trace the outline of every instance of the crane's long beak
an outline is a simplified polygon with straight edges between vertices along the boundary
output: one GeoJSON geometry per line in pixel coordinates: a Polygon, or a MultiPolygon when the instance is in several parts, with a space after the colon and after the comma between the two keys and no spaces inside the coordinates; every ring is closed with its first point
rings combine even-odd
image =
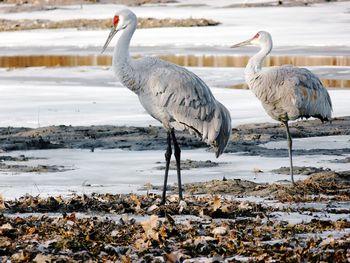
{"type": "Polygon", "coordinates": [[[113,27],[112,28],[108,37],[105,43],[101,52],[101,54],[105,51],[111,41],[116,33],[119,31],[117,30],[113,27]]]}
{"type": "Polygon", "coordinates": [[[230,47],[233,48],[249,45],[253,43],[250,42],[254,39],[252,38],[253,39],[249,39],[245,41],[238,43],[230,47]]]}

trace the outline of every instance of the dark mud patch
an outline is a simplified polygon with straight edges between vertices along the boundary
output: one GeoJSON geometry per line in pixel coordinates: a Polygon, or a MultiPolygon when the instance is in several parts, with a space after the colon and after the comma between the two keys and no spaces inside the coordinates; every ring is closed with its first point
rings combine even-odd
{"type": "MultiPolygon", "coordinates": [[[[328,168],[319,167],[321,168],[313,167],[308,167],[302,166],[304,167],[293,166],[293,173],[297,175],[310,175],[315,173],[328,172],[332,170],[328,168]]],[[[290,167],[280,167],[280,168],[272,170],[271,172],[278,174],[285,174],[289,175],[290,173],[290,167]]]]}
{"type": "MultiPolygon", "coordinates": [[[[277,141],[286,140],[286,134],[285,127],[278,123],[274,124],[270,123],[262,123],[258,124],[248,124],[239,126],[232,131],[232,139],[225,152],[240,153],[244,155],[262,156],[271,157],[288,157],[288,151],[284,149],[268,149],[260,145],[270,141],[277,141]]],[[[301,138],[325,136],[346,135],[350,135],[350,117],[341,117],[337,118],[334,118],[331,123],[322,123],[317,120],[299,121],[290,123],[290,129],[293,138],[301,138]]],[[[293,149],[293,155],[341,155],[350,153],[350,143],[342,149],[317,149],[305,150],[293,149]]]]}
{"type": "Polygon", "coordinates": [[[0,171],[2,172],[13,173],[43,173],[58,172],[62,172],[67,171],[73,169],[64,166],[58,165],[45,165],[41,164],[33,165],[21,164],[27,162],[30,160],[39,160],[44,159],[46,158],[28,157],[24,155],[15,156],[3,155],[1,156],[0,157],[0,171]]]}
{"type": "MultiPolygon", "coordinates": [[[[103,125],[99,126],[63,126],[53,126],[34,129],[26,128],[11,128],[13,127],[0,128],[0,149],[4,151],[42,149],[72,148],[87,149],[91,149],[92,151],[96,148],[111,149],[115,148],[140,151],[141,150],[165,150],[166,146],[166,131],[161,127],[150,126],[148,127],[120,127],[103,125]]],[[[285,130],[280,124],[264,123],[257,124],[242,125],[233,129],[231,139],[227,147],[226,152],[262,156],[279,157],[288,155],[287,150],[281,149],[268,149],[259,145],[271,141],[286,140],[285,130]]],[[[332,123],[327,123],[323,124],[316,120],[293,122],[290,126],[291,133],[293,138],[299,138],[319,136],[350,135],[350,117],[343,117],[339,118],[335,118],[332,123]]],[[[182,149],[208,148],[207,144],[184,132],[176,132],[179,143],[182,149]]],[[[343,149],[329,149],[293,150],[294,155],[310,155],[314,154],[335,155],[342,155],[350,152],[350,146],[343,149]]]]}
{"type": "Polygon", "coordinates": [[[263,187],[267,186],[264,184],[260,184],[249,181],[237,179],[232,180],[228,180],[213,180],[208,182],[192,183],[184,185],[185,191],[191,194],[221,194],[240,195],[244,194],[245,195],[249,195],[249,192],[256,191],[263,187]]]}
{"type": "Polygon", "coordinates": [[[348,157],[341,159],[336,159],[329,162],[336,163],[350,163],[350,157],[348,157]]]}
{"type": "Polygon", "coordinates": [[[38,165],[32,166],[26,165],[12,164],[8,164],[1,162],[0,163],[0,170],[1,172],[20,173],[45,173],[58,172],[62,172],[70,170],[72,170],[71,168],[63,167],[65,166],[53,165],[38,165]]]}
{"type": "MultiPolygon", "coordinates": [[[[219,163],[211,161],[212,160],[202,161],[198,161],[187,159],[185,160],[181,160],[181,170],[188,170],[196,168],[208,168],[215,167],[219,166],[219,163]]],[[[165,170],[165,166],[164,162],[157,162],[157,164],[162,164],[164,165],[155,167],[156,170],[165,170]]],[[[169,169],[174,170],[176,170],[176,163],[175,161],[171,161],[170,164],[169,169]]]]}
{"type": "MultiPolygon", "coordinates": [[[[302,181],[297,181],[295,186],[288,184],[281,184],[277,183],[271,184],[262,184],[244,180],[216,180],[200,183],[185,184],[184,188],[186,192],[193,194],[228,194],[236,196],[241,196],[245,197],[250,196],[254,196],[277,200],[281,202],[323,202],[332,200],[343,201],[350,201],[350,171],[337,172],[325,170],[320,172],[316,169],[308,178],[302,181]]],[[[313,169],[306,168],[299,171],[302,173],[306,173],[313,169]]]]}
{"type": "Polygon", "coordinates": [[[30,157],[26,157],[25,155],[14,156],[2,155],[4,156],[0,156],[0,163],[5,161],[9,161],[24,162],[29,160],[30,159],[34,159],[30,157]]]}
{"type": "MultiPolygon", "coordinates": [[[[130,150],[160,150],[165,149],[166,143],[166,131],[161,127],[121,127],[102,125],[104,126],[91,126],[87,127],[83,126],[53,126],[34,129],[12,128],[0,128],[0,149],[5,151],[18,150],[43,149],[71,148],[88,149],[95,150],[95,148],[112,149],[116,148],[130,150]]],[[[182,148],[187,149],[206,147],[206,144],[191,136],[186,133],[177,132],[177,138],[182,148]]]]}

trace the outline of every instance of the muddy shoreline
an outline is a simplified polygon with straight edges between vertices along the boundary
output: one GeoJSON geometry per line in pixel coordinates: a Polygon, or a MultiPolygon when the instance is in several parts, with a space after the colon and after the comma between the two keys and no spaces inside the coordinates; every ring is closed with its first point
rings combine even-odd
{"type": "MultiPolygon", "coordinates": [[[[161,127],[156,126],[142,127],[111,126],[107,125],[90,126],[69,126],[61,125],[33,129],[29,128],[4,127],[0,128],[0,150],[4,152],[19,150],[54,149],[64,148],[89,149],[92,151],[97,148],[108,149],[120,149],[136,151],[153,150],[165,150],[166,140],[166,131],[161,127]]],[[[259,145],[273,141],[282,141],[286,139],[285,130],[280,124],[270,123],[261,123],[259,124],[253,124],[241,125],[233,129],[231,139],[226,150],[229,153],[239,153],[256,156],[258,155],[271,157],[278,156],[287,156],[287,152],[283,149],[268,149],[259,145]]],[[[330,123],[322,123],[318,120],[300,121],[291,123],[290,127],[291,133],[293,138],[301,138],[321,136],[350,135],[350,116],[336,118],[330,123]]],[[[182,149],[210,148],[205,143],[185,132],[176,132],[178,140],[182,149]]],[[[294,150],[294,155],[342,155],[350,152],[350,142],[341,149],[323,149],[301,150],[294,150]]]]}
{"type": "MultiPolygon", "coordinates": [[[[176,186],[170,186],[166,205],[161,205],[157,186],[149,185],[144,190],[145,194],[101,194],[40,197],[27,195],[14,200],[5,200],[0,193],[0,259],[16,262],[75,262],[92,260],[122,262],[254,262],[277,261],[281,262],[322,261],[346,262],[349,258],[350,230],[349,216],[350,202],[350,171],[337,172],[327,169],[311,167],[295,167],[296,173],[308,175],[305,180],[297,182],[295,187],[285,183],[259,183],[243,180],[213,180],[205,182],[184,184],[185,200],[179,202],[176,192],[176,186]]],[[[5,151],[37,149],[80,148],[93,150],[97,148],[120,148],[134,151],[147,150],[161,150],[165,148],[166,133],[162,127],[131,127],[97,126],[80,127],[66,126],[51,126],[36,129],[24,128],[0,128],[0,148],[3,152],[0,163],[13,162],[24,163],[29,160],[25,155],[9,156],[5,151]]],[[[262,143],[285,140],[285,130],[278,124],[266,123],[243,125],[234,129],[227,151],[250,155],[281,156],[286,150],[272,150],[261,147],[262,143]]],[[[335,118],[332,123],[322,124],[318,121],[300,121],[291,125],[291,133],[296,138],[350,134],[350,117],[335,118]]],[[[339,154],[338,162],[349,162],[342,155],[349,152],[349,144],[338,150],[320,149],[307,151],[296,150],[294,154],[339,154]]],[[[206,144],[184,133],[177,133],[183,149],[208,148],[206,144]]],[[[216,162],[184,160],[184,168],[210,167],[217,166],[216,162]]],[[[281,168],[275,173],[284,173],[286,169],[281,168]]],[[[163,169],[161,162],[155,169],[163,169]]],[[[58,167],[43,167],[48,170],[58,167]]]]}

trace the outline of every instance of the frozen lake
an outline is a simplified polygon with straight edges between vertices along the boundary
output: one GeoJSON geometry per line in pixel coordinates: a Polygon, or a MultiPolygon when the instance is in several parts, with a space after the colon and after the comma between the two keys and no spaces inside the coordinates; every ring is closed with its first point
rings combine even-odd
{"type": "MultiPolygon", "coordinates": [[[[0,68],[0,89],[2,100],[0,107],[0,126],[32,127],[34,128],[52,125],[92,125],[103,124],[137,126],[160,125],[158,121],[149,116],[140,104],[137,96],[115,80],[112,72],[105,67],[78,67],[74,68],[33,68],[9,70],[0,68]]],[[[209,85],[215,97],[229,109],[234,127],[244,123],[267,122],[273,121],[265,112],[259,101],[250,90],[228,89],[227,86],[243,82],[243,68],[201,68],[195,67],[190,69],[198,75],[209,85]]],[[[350,89],[331,89],[330,94],[333,104],[333,116],[345,116],[350,115],[350,108],[347,103],[350,99],[350,89]]],[[[322,67],[310,68],[320,74],[330,74],[331,71],[325,71],[322,67]]],[[[331,76],[340,77],[346,75],[348,70],[343,68],[344,73],[335,73],[331,76]]]]}
{"type": "MultiPolygon", "coordinates": [[[[182,0],[178,3],[159,6],[149,5],[130,8],[140,17],[171,18],[206,18],[221,22],[220,26],[212,27],[180,28],[154,28],[137,30],[131,43],[131,52],[141,55],[177,54],[250,55],[257,49],[231,50],[229,46],[253,36],[258,30],[266,30],[272,33],[275,48],[272,54],[281,55],[290,54],[307,57],[316,56],[347,57],[350,51],[350,28],[348,24],[349,2],[341,2],[298,7],[235,8],[227,7],[233,1],[200,1],[201,6],[187,6],[198,2],[182,0]]],[[[137,126],[160,125],[141,106],[136,95],[117,83],[109,67],[97,67],[9,68],[0,68],[0,126],[30,127],[34,128],[52,125],[92,125],[103,124],[137,126]]],[[[161,185],[164,171],[154,169],[157,161],[163,161],[164,153],[160,151],[135,152],[118,150],[97,150],[93,153],[86,150],[61,149],[19,152],[12,152],[11,156],[22,154],[45,159],[30,160],[29,164],[50,164],[61,165],[73,169],[64,172],[48,173],[11,173],[1,172],[0,192],[7,198],[17,197],[26,193],[37,195],[101,192],[125,193],[134,192],[146,183],[161,185]]],[[[0,32],[0,55],[5,56],[67,54],[74,55],[99,54],[109,30],[52,29],[5,32],[0,32]]],[[[235,178],[251,180],[258,182],[271,182],[290,179],[287,175],[273,175],[270,170],[289,165],[287,158],[274,158],[242,156],[238,154],[225,154],[218,160],[210,153],[204,150],[183,150],[183,159],[218,161],[220,166],[212,168],[202,168],[183,171],[183,182],[205,181],[210,179],[235,178]],[[262,169],[264,173],[255,174],[254,169],[262,169]]],[[[210,87],[215,97],[229,109],[234,127],[247,123],[272,122],[250,90],[228,89],[234,85],[243,83],[243,68],[192,67],[188,68],[201,77],[210,87]]],[[[48,19],[57,20],[87,18],[112,18],[115,11],[126,6],[97,4],[59,7],[54,9],[30,12],[4,13],[4,5],[0,5],[0,19],[48,19]]],[[[295,165],[324,167],[346,171],[348,164],[330,163],[336,156],[295,156],[295,165]]],[[[350,115],[350,89],[329,89],[334,108],[333,117],[350,115]]],[[[314,147],[340,148],[349,142],[349,137],[338,137],[295,140],[295,148],[314,147]]],[[[334,65],[308,67],[323,79],[350,80],[350,68],[346,65],[334,65]]],[[[266,144],[272,148],[285,148],[285,141],[266,144]]],[[[169,182],[175,182],[173,171],[169,182]]],[[[255,1],[234,1],[241,4],[255,1]]],[[[106,53],[110,54],[112,46],[106,53]]],[[[300,179],[305,177],[295,176],[300,179]]]]}
{"type": "MultiPolygon", "coordinates": [[[[0,192],[7,199],[19,197],[27,193],[33,195],[68,195],[74,193],[82,194],[95,192],[102,193],[136,193],[144,184],[162,185],[163,181],[164,171],[155,168],[164,164],[164,151],[128,151],[116,149],[110,150],[97,150],[93,152],[89,150],[67,149],[51,150],[17,151],[0,154],[15,156],[23,154],[27,157],[34,157],[39,159],[32,159],[26,162],[6,162],[13,164],[24,164],[29,166],[44,165],[54,165],[63,166],[70,170],[62,172],[40,173],[25,173],[1,172],[0,192]]],[[[199,168],[182,171],[183,183],[206,181],[216,179],[221,180],[224,176],[228,179],[238,179],[254,181],[258,183],[267,182],[271,183],[290,179],[290,175],[274,174],[270,170],[289,165],[288,158],[284,157],[273,158],[224,153],[219,159],[215,158],[214,154],[203,149],[196,150],[182,150],[182,160],[190,159],[197,161],[207,161],[218,162],[220,166],[209,168],[199,168]],[[256,173],[255,170],[262,170],[264,173],[256,173]]],[[[329,161],[339,158],[339,156],[323,156],[314,155],[310,156],[294,156],[294,166],[328,167],[336,171],[347,170],[349,165],[345,163],[333,163],[329,161]]],[[[295,139],[294,144],[296,149],[308,149],[320,141],[326,144],[334,143],[333,148],[339,148],[350,147],[349,136],[331,136],[318,138],[295,139]]],[[[177,183],[176,171],[170,170],[169,184],[177,183]]],[[[295,175],[296,180],[307,178],[306,176],[295,175]]]]}

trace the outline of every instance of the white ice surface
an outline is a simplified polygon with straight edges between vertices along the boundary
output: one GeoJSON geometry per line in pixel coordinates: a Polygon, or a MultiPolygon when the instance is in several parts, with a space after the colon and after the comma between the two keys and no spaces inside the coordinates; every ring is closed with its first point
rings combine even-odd
{"type": "MultiPolygon", "coordinates": [[[[79,67],[75,68],[34,68],[10,70],[0,69],[0,92],[1,96],[0,111],[0,127],[13,126],[38,127],[53,125],[92,125],[103,124],[137,126],[160,125],[156,120],[149,116],[140,104],[137,96],[116,81],[111,71],[101,67],[79,67]]],[[[231,114],[233,127],[244,123],[267,122],[274,121],[266,114],[259,101],[250,90],[238,90],[224,88],[227,86],[243,82],[243,69],[223,68],[189,68],[197,74],[210,86],[214,96],[228,108],[231,114]]],[[[350,116],[350,90],[329,90],[334,108],[334,116],[350,116]]]]}
{"type": "MultiPolygon", "coordinates": [[[[109,150],[96,150],[92,153],[88,150],[66,149],[53,150],[16,151],[9,153],[2,153],[1,155],[17,156],[23,154],[28,157],[47,158],[30,160],[25,165],[61,165],[73,169],[64,172],[44,173],[23,173],[1,172],[0,192],[8,199],[18,197],[27,193],[33,195],[67,195],[74,192],[79,194],[95,192],[126,193],[135,192],[142,186],[148,183],[162,186],[164,171],[153,168],[161,165],[156,162],[163,162],[164,156],[164,151],[126,151],[117,149],[109,150]]],[[[224,154],[217,160],[212,152],[208,152],[203,149],[195,150],[182,150],[182,159],[201,160],[209,160],[220,163],[219,167],[182,170],[183,183],[220,179],[224,176],[228,179],[243,179],[258,182],[273,182],[290,179],[290,175],[275,175],[268,171],[284,166],[288,166],[288,158],[272,158],[252,156],[244,156],[236,154],[224,154]],[[254,169],[261,169],[264,173],[254,173],[254,169]]],[[[338,156],[295,156],[294,160],[295,166],[322,166],[333,167],[337,170],[347,170],[347,164],[336,164],[328,162],[338,156]]],[[[169,184],[176,183],[176,171],[170,171],[169,184]]],[[[296,180],[306,178],[305,176],[295,175],[296,180]]],[[[23,162],[11,162],[13,163],[24,164],[23,162]]]]}
{"type": "Polygon", "coordinates": [[[174,3],[167,3],[164,5],[173,6],[188,6],[192,5],[196,6],[203,5],[214,7],[225,7],[229,6],[233,4],[238,4],[242,5],[246,4],[257,3],[271,2],[271,0],[222,0],[218,1],[208,0],[199,0],[201,1],[195,0],[178,0],[174,3]]]}
{"type": "MultiPolygon", "coordinates": [[[[302,138],[297,138],[293,139],[293,149],[298,150],[305,149],[303,150],[320,149],[333,149],[350,148],[350,135],[342,135],[344,136],[339,135],[339,136],[314,137],[302,138]]],[[[269,142],[265,144],[260,145],[269,149],[287,149],[287,144],[282,141],[276,141],[272,142],[269,142]]]]}
{"type": "MultiPolygon", "coordinates": [[[[350,33],[348,8],[350,2],[339,2],[300,7],[235,8],[218,8],[210,6],[199,7],[151,6],[133,7],[132,9],[139,17],[176,18],[188,18],[188,17],[213,19],[221,22],[221,25],[213,27],[161,28],[143,29],[137,30],[130,45],[135,46],[229,46],[253,36],[259,30],[266,30],[273,34],[274,46],[350,46],[350,33]]],[[[0,47],[44,47],[50,49],[57,46],[84,47],[90,46],[101,47],[108,34],[108,30],[87,30],[66,29],[62,30],[41,30],[6,32],[0,33],[0,47]]],[[[55,20],[85,18],[112,18],[115,11],[125,7],[116,5],[101,5],[84,5],[82,9],[78,6],[65,6],[64,8],[51,10],[19,13],[0,13],[0,18],[9,19],[48,19],[55,20]]],[[[111,45],[115,43],[115,39],[111,45]]]]}
{"type": "MultiPolygon", "coordinates": [[[[301,213],[294,212],[290,213],[279,212],[271,213],[271,214],[274,218],[275,219],[286,221],[292,224],[308,223],[309,222],[313,219],[323,220],[327,220],[336,221],[341,219],[346,220],[350,220],[350,215],[345,213],[339,214],[326,213],[318,212],[311,213],[308,211],[309,212],[301,213]]],[[[350,229],[345,230],[337,232],[340,236],[350,233],[350,229]]],[[[327,233],[327,235],[331,233],[327,233]]]]}

